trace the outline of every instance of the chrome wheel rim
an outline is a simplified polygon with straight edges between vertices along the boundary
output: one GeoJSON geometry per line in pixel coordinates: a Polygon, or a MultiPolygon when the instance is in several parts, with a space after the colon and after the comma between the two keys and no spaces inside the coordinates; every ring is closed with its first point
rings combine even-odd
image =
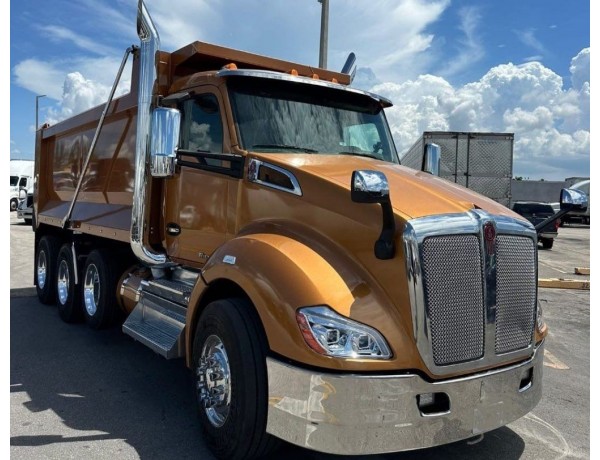
{"type": "Polygon", "coordinates": [[[42,289],[44,288],[46,280],[47,266],[46,255],[44,251],[40,251],[38,255],[37,274],[37,279],[39,288],[42,289]]]}
{"type": "Polygon", "coordinates": [[[85,308],[89,316],[92,316],[96,313],[100,295],[100,282],[98,270],[94,263],[87,266],[84,283],[84,298],[85,308]]]}
{"type": "Polygon", "coordinates": [[[230,410],[231,396],[231,380],[229,363],[227,353],[223,343],[219,337],[215,335],[211,335],[205,340],[196,370],[197,379],[197,391],[198,401],[204,409],[207,417],[210,423],[217,428],[222,427],[227,419],[230,410]]]}
{"type": "Polygon", "coordinates": [[[61,305],[65,305],[68,299],[69,281],[69,271],[67,263],[65,260],[61,260],[58,270],[57,285],[58,295],[59,301],[61,305]]]}

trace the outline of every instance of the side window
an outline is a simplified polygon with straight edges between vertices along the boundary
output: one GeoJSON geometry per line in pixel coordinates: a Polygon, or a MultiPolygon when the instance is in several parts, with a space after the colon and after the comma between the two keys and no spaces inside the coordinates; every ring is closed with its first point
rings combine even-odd
{"type": "Polygon", "coordinates": [[[27,187],[27,179],[28,178],[24,177],[20,179],[19,183],[19,187],[27,187]]]}
{"type": "Polygon", "coordinates": [[[204,94],[187,101],[184,104],[184,127],[182,131],[182,148],[188,150],[200,152],[215,153],[223,153],[223,129],[218,100],[213,94],[204,94]]]}

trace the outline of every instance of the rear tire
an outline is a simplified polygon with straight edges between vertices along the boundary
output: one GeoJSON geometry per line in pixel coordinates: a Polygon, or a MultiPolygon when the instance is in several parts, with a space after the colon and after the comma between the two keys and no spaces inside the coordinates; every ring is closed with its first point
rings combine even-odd
{"type": "Polygon", "coordinates": [[[266,364],[267,342],[258,319],[254,313],[252,305],[246,299],[222,299],[208,304],[197,324],[193,347],[194,390],[203,433],[206,441],[215,456],[222,459],[253,459],[261,457],[277,448],[280,441],[266,432],[268,401],[268,385],[266,364]],[[211,400],[211,390],[223,391],[211,400]]]}
{"type": "Polygon", "coordinates": [[[86,260],[82,278],[82,284],[81,291],[82,295],[83,315],[88,325],[93,329],[101,329],[109,327],[114,324],[120,313],[116,298],[116,290],[119,274],[114,261],[114,254],[112,255],[105,249],[100,249],[91,251],[86,260]]]}
{"type": "Polygon", "coordinates": [[[68,323],[78,322],[82,319],[81,298],[81,281],[79,278],[79,284],[75,284],[75,270],[71,248],[69,244],[63,244],[59,252],[58,256],[56,274],[57,272],[56,287],[56,302],[61,319],[68,323]]]}
{"type": "Polygon", "coordinates": [[[57,261],[60,244],[59,239],[53,236],[48,235],[43,237],[39,241],[35,258],[36,276],[36,288],[38,297],[41,303],[51,305],[55,303],[56,299],[56,275],[57,261]]]}
{"type": "Polygon", "coordinates": [[[542,239],[541,241],[544,249],[551,249],[553,246],[554,239],[542,239]]]}

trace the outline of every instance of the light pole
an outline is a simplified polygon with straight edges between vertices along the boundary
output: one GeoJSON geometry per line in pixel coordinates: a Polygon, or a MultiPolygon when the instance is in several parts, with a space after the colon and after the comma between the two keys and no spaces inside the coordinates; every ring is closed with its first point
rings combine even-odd
{"type": "Polygon", "coordinates": [[[37,95],[36,98],[36,102],[35,117],[36,115],[35,122],[35,130],[37,131],[39,126],[38,121],[38,115],[39,103],[39,99],[46,96],[47,95],[37,95]]]}
{"type": "Polygon", "coordinates": [[[329,0],[317,0],[322,4],[321,21],[320,45],[319,62],[319,67],[325,69],[327,66],[327,58],[328,36],[328,27],[329,5],[329,0]]]}

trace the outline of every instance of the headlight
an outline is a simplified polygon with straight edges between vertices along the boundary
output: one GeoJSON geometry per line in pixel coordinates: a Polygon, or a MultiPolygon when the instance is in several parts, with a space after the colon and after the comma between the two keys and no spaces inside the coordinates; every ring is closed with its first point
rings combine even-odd
{"type": "Polygon", "coordinates": [[[541,303],[538,299],[537,306],[537,329],[541,331],[545,326],[545,322],[543,319],[543,313],[541,305],[541,303]]]}
{"type": "Polygon", "coordinates": [[[298,310],[296,314],[297,321],[304,338],[309,347],[318,353],[329,356],[343,358],[389,359],[391,355],[390,349],[382,335],[375,329],[342,316],[327,307],[306,307],[298,310]]]}

